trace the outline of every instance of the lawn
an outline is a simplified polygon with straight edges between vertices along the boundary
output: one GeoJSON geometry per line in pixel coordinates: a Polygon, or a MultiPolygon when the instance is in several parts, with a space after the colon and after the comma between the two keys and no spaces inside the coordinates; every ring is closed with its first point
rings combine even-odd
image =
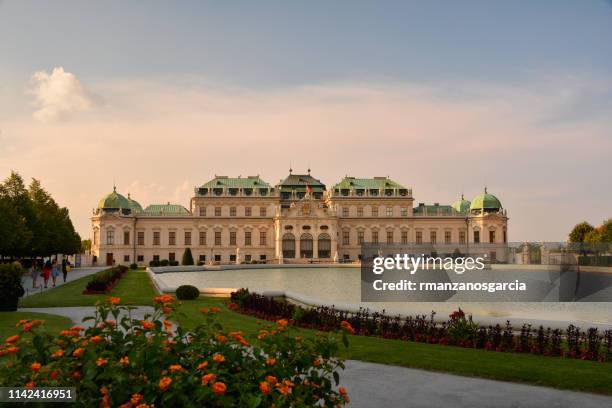
{"type": "Polygon", "coordinates": [[[19,306],[24,308],[35,307],[81,306],[93,306],[98,300],[103,300],[110,296],[121,297],[125,304],[128,302],[137,305],[153,305],[153,297],[157,294],[147,274],[143,269],[137,270],[128,270],[108,295],[83,295],[82,293],[87,283],[91,278],[90,276],[84,277],[60,286],[55,289],[21,299],[19,306]]]}
{"type": "MultiPolygon", "coordinates": [[[[605,363],[511,353],[501,353],[448,346],[444,346],[360,336],[351,336],[349,349],[342,349],[341,356],[345,358],[445,372],[462,375],[533,384],[572,390],[612,394],[612,363],[605,363]]],[[[179,325],[189,328],[193,327],[203,320],[199,311],[201,307],[219,307],[223,310],[219,315],[219,319],[225,330],[240,330],[249,336],[255,334],[263,321],[258,319],[231,311],[227,307],[227,298],[203,297],[192,301],[183,301],[179,311],[183,314],[177,318],[179,325]]],[[[34,295],[23,300],[21,307],[75,306],[95,304],[96,300],[105,299],[108,295],[92,296],[81,293],[88,279],[86,277],[42,294],[34,295]]],[[[123,303],[139,305],[150,305],[156,292],[145,271],[128,271],[112,291],[111,295],[120,297],[123,303]]],[[[292,327],[291,333],[305,337],[314,335],[314,331],[292,327]]],[[[20,319],[16,317],[11,320],[15,322],[20,319]]]]}
{"type": "MultiPolygon", "coordinates": [[[[514,353],[502,353],[449,346],[445,346],[361,336],[350,336],[348,350],[342,347],[341,356],[347,359],[351,359],[452,373],[460,375],[486,378],[498,380],[533,384],[557,388],[608,394],[612,394],[612,363],[606,363],[514,353]]],[[[198,310],[202,307],[220,307],[222,311],[219,316],[220,322],[225,330],[241,330],[246,334],[256,334],[262,320],[230,311],[226,306],[226,300],[221,298],[202,298],[192,301],[183,301],[180,311],[186,315],[178,319],[180,324],[188,328],[193,327],[202,320],[198,310]]],[[[292,328],[292,334],[308,337],[314,335],[314,331],[306,329],[292,328]]]]}
{"type": "Polygon", "coordinates": [[[72,321],[65,317],[43,313],[21,312],[0,312],[0,340],[2,340],[9,336],[16,334],[21,330],[16,327],[16,324],[21,320],[29,320],[38,319],[46,321],[44,322],[43,329],[53,334],[57,334],[60,330],[68,328],[72,326],[72,321]]]}

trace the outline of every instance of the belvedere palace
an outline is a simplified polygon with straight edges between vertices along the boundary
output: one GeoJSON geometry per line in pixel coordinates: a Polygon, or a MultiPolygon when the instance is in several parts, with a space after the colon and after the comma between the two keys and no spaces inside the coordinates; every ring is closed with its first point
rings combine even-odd
{"type": "Polygon", "coordinates": [[[500,201],[486,190],[470,202],[462,197],[451,205],[414,203],[412,190],[387,177],[360,178],[346,177],[330,188],[310,175],[310,169],[307,174],[290,174],[274,187],[258,176],[236,177],[218,176],[196,188],[187,208],[177,203],[152,204],[144,208],[128,194],[126,198],[115,190],[100,200],[92,218],[93,237],[92,252],[98,264],[129,263],[147,264],[155,260],[180,261],[186,248],[190,248],[196,263],[216,263],[225,264],[247,262],[285,263],[314,262],[348,262],[360,260],[361,243],[441,245],[451,252],[485,244],[492,261],[502,260],[507,240],[507,214],[500,201]]]}

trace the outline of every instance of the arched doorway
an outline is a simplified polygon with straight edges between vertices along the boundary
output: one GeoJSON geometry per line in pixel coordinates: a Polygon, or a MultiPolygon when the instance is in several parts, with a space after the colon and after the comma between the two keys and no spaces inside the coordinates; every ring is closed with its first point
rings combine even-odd
{"type": "Polygon", "coordinates": [[[331,256],[331,239],[330,235],[326,233],[323,233],[318,236],[318,258],[330,258],[331,256]]]}
{"type": "Polygon", "coordinates": [[[283,258],[295,258],[295,238],[293,234],[291,233],[285,233],[282,238],[282,250],[283,258]]]}
{"type": "Polygon", "coordinates": [[[311,234],[307,233],[303,233],[300,237],[300,257],[303,258],[312,258],[313,256],[313,238],[311,234]]]}

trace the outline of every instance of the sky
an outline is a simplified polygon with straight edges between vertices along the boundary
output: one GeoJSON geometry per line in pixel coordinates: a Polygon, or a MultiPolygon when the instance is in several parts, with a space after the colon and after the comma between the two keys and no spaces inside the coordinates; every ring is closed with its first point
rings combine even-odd
{"type": "Polygon", "coordinates": [[[27,179],[39,178],[60,205],[68,207],[75,226],[84,239],[91,236],[89,218],[99,199],[114,187],[145,205],[170,201],[187,206],[194,189],[217,175],[238,176],[259,175],[273,185],[286,176],[291,165],[296,173],[310,168],[329,187],[346,175],[361,177],[388,176],[413,189],[415,203],[451,203],[463,193],[469,200],[487,188],[500,199],[509,216],[509,241],[563,241],[574,224],[584,220],[597,224],[612,216],[612,1],[464,1],[207,2],[193,1],[106,2],[0,0],[0,179],[15,170],[27,179]]]}

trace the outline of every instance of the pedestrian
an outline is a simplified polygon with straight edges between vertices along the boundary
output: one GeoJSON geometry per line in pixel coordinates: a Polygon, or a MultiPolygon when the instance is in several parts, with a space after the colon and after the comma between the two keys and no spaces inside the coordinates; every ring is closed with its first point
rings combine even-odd
{"type": "Polygon", "coordinates": [[[32,285],[33,289],[37,289],[37,280],[40,273],[40,272],[37,267],[37,261],[32,259],[31,264],[29,271],[30,275],[32,279],[32,285]]]}
{"type": "Polygon", "coordinates": [[[67,278],[67,274],[70,269],[70,265],[69,261],[65,258],[63,258],[62,262],[62,266],[63,282],[65,283],[67,278]]]}
{"type": "Polygon", "coordinates": [[[60,266],[58,263],[57,258],[58,257],[54,258],[52,266],[52,273],[51,271],[52,283],[53,287],[56,287],[56,282],[58,275],[59,277],[60,266]]]}
{"type": "Polygon", "coordinates": [[[44,288],[48,288],[48,283],[51,273],[52,266],[50,260],[48,259],[44,264],[42,271],[44,282],[44,288]]]}

